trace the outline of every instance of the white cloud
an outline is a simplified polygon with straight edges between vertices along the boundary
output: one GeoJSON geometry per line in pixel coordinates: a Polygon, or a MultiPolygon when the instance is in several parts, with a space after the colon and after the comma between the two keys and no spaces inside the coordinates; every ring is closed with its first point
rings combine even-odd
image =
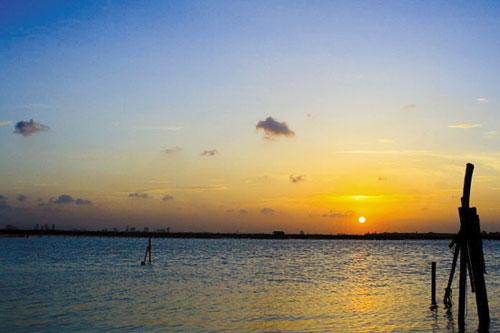
{"type": "Polygon", "coordinates": [[[485,132],[483,136],[486,138],[498,138],[500,135],[500,133],[497,131],[489,131],[485,132]]]}
{"type": "Polygon", "coordinates": [[[6,126],[10,126],[14,123],[12,121],[8,120],[0,120],[0,127],[6,126]]]}
{"type": "Polygon", "coordinates": [[[460,123],[456,124],[448,125],[449,128],[461,129],[465,129],[478,128],[482,126],[481,124],[477,123],[460,123]]]}
{"type": "Polygon", "coordinates": [[[489,102],[488,98],[484,97],[480,97],[476,98],[476,101],[480,104],[487,104],[489,102]]]}
{"type": "Polygon", "coordinates": [[[409,104],[405,105],[400,109],[404,112],[412,112],[416,111],[416,105],[414,104],[409,104]]]}

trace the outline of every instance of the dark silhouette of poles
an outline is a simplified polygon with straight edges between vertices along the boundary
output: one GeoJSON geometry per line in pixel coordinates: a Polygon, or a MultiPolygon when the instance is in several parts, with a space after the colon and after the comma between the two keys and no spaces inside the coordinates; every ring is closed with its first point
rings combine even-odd
{"type": "Polygon", "coordinates": [[[430,309],[433,310],[437,308],[436,295],[436,262],[432,262],[431,265],[431,305],[430,309]]]}
{"type": "Polygon", "coordinates": [[[145,265],[146,259],[147,258],[149,257],[149,264],[151,264],[152,260],[152,244],[151,235],[148,240],[148,245],[147,245],[144,257],[144,259],[141,263],[141,265],[145,265]]]}
{"type": "Polygon", "coordinates": [[[151,265],[152,259],[151,261],[152,253],[152,244],[151,235],[148,240],[149,257],[149,262],[151,265]]]}
{"type": "Polygon", "coordinates": [[[490,322],[489,309],[484,274],[486,273],[485,268],[484,256],[481,237],[479,217],[476,208],[470,206],[470,196],[472,177],[474,166],[468,162],[465,173],[463,195],[461,199],[461,207],[459,207],[460,225],[460,229],[457,236],[450,245],[450,247],[455,246],[453,261],[447,287],[445,290],[444,303],[447,308],[451,308],[451,286],[457,262],[458,254],[460,255],[459,294],[458,317],[459,330],[463,331],[465,327],[466,294],[467,280],[467,272],[469,272],[471,291],[476,294],[476,301],[479,324],[478,331],[483,332],[488,331],[490,322]]]}

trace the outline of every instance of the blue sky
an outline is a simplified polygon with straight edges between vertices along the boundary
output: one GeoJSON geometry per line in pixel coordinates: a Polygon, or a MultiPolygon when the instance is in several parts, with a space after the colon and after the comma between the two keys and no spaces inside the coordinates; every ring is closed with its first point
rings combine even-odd
{"type": "MultiPolygon", "coordinates": [[[[355,211],[364,208],[345,203],[305,204],[314,195],[345,189],[343,195],[369,191],[371,172],[361,170],[363,182],[324,181],[349,173],[360,162],[353,152],[367,154],[368,166],[380,174],[388,170],[378,166],[396,152],[403,161],[393,172],[402,183],[383,186],[387,190],[425,192],[410,182],[410,170],[437,177],[448,176],[450,162],[459,177],[465,156],[470,156],[491,179],[482,192],[491,222],[496,228],[494,194],[498,184],[500,133],[499,123],[500,9],[496,2],[328,1],[218,1],[207,2],[39,1],[0,2],[0,130],[0,187],[10,199],[19,192],[44,201],[61,194],[76,193],[94,201],[93,216],[109,225],[118,223],[108,216],[123,214],[131,199],[125,194],[140,190],[169,192],[171,188],[151,188],[151,181],[188,186],[222,185],[232,195],[194,196],[188,193],[176,209],[196,211],[186,219],[185,229],[196,228],[233,230],[234,219],[221,214],[231,206],[245,207],[256,212],[274,203],[275,210],[298,218],[289,228],[300,228],[301,221],[314,230],[337,231],[335,223],[309,221],[308,216],[336,210],[355,211]],[[265,143],[254,125],[269,116],[288,123],[297,136],[265,143]],[[13,134],[14,123],[31,119],[47,125],[51,130],[27,137],[13,134]],[[281,190],[291,175],[301,171],[310,175],[300,190],[281,190]],[[276,184],[241,190],[249,179],[277,178],[276,184]],[[203,150],[218,150],[215,158],[199,158],[203,150]],[[166,157],[162,150],[179,147],[180,154],[166,157]],[[430,166],[437,166],[441,173],[435,174],[430,166]],[[31,185],[36,183],[45,184],[43,189],[31,185]],[[266,201],[258,200],[266,192],[266,201]],[[210,221],[227,221],[220,225],[210,221]]],[[[136,209],[143,224],[154,224],[173,212],[138,204],[136,209]]],[[[396,221],[388,227],[405,229],[425,216],[404,217],[373,212],[375,219],[396,221]]],[[[259,213],[239,226],[257,231],[280,224],[258,225],[259,213]]],[[[412,208],[427,204],[414,198],[405,203],[412,208]]],[[[450,217],[432,213],[434,221],[447,221],[450,217]]]]}

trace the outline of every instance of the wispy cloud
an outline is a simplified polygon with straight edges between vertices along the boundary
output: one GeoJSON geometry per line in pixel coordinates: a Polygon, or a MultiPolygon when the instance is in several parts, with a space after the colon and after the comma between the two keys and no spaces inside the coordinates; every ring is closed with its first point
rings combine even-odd
{"type": "Polygon", "coordinates": [[[269,208],[265,207],[267,208],[262,208],[260,211],[261,214],[264,215],[270,216],[275,214],[275,210],[271,208],[269,208]]]}
{"type": "Polygon", "coordinates": [[[55,204],[61,204],[65,205],[69,204],[82,205],[93,205],[92,201],[86,199],[78,198],[74,199],[71,195],[65,194],[61,194],[59,197],[50,199],[49,202],[55,204]]]}
{"type": "Polygon", "coordinates": [[[45,125],[32,119],[28,121],[20,121],[16,123],[14,133],[19,134],[26,137],[26,136],[30,136],[36,133],[41,131],[45,131],[49,130],[49,127],[45,125]]]}
{"type": "Polygon", "coordinates": [[[163,196],[162,201],[170,201],[174,200],[174,197],[172,195],[168,194],[167,194],[163,196]]]}
{"type": "Polygon", "coordinates": [[[416,111],[416,105],[414,104],[408,104],[404,105],[401,109],[403,112],[412,112],[416,111]]]}
{"type": "Polygon", "coordinates": [[[176,146],[175,147],[167,148],[161,151],[168,155],[171,155],[176,154],[180,152],[181,152],[182,149],[180,147],[176,146]]]}
{"type": "Polygon", "coordinates": [[[225,190],[228,188],[223,184],[215,184],[211,185],[177,185],[169,186],[154,188],[146,188],[138,190],[137,192],[129,193],[129,197],[140,197],[148,194],[151,195],[156,195],[161,196],[165,194],[163,193],[170,192],[197,192],[212,191],[225,190]]]}
{"type": "Polygon", "coordinates": [[[14,123],[10,120],[0,120],[0,127],[9,126],[10,126],[14,123]]]}
{"type": "Polygon", "coordinates": [[[28,199],[26,195],[20,194],[17,196],[17,200],[21,202],[23,202],[27,200],[28,199]]]}
{"type": "Polygon", "coordinates": [[[354,214],[353,213],[352,211],[341,212],[343,211],[331,211],[327,213],[322,215],[323,218],[338,219],[340,219],[350,217],[354,214]]]}
{"type": "Polygon", "coordinates": [[[131,198],[146,199],[150,199],[153,197],[147,193],[139,192],[132,192],[131,194],[130,192],[128,196],[131,198]]]}
{"type": "Polygon", "coordinates": [[[487,104],[489,102],[488,98],[484,97],[480,97],[476,98],[476,101],[480,104],[487,104]]]}
{"type": "Polygon", "coordinates": [[[200,156],[214,156],[218,154],[218,151],[215,149],[211,149],[213,150],[205,150],[200,153],[200,156]]]}
{"type": "Polygon", "coordinates": [[[91,201],[86,199],[78,198],[75,200],[75,204],[78,205],[91,205],[94,203],[91,201]]]}
{"type": "Polygon", "coordinates": [[[500,137],[500,133],[497,131],[488,131],[483,134],[483,135],[485,138],[489,138],[491,139],[500,137]]]}
{"type": "Polygon", "coordinates": [[[267,117],[266,119],[258,122],[256,126],[256,130],[263,130],[265,134],[265,139],[270,140],[278,136],[293,137],[295,136],[295,132],[291,130],[285,122],[280,122],[271,117],[267,117]]]}
{"type": "Polygon", "coordinates": [[[482,126],[481,124],[477,123],[457,123],[459,124],[454,124],[448,125],[449,128],[460,129],[467,129],[478,128],[482,126]]]}
{"type": "Polygon", "coordinates": [[[290,175],[289,178],[290,182],[295,183],[297,183],[305,181],[305,175],[290,175]]]}
{"type": "Polygon", "coordinates": [[[379,154],[398,155],[404,155],[423,154],[427,154],[431,153],[431,151],[425,150],[349,150],[345,151],[341,151],[337,153],[346,154],[379,154]]]}
{"type": "Polygon", "coordinates": [[[74,203],[75,200],[71,195],[63,194],[59,196],[59,197],[50,199],[50,202],[56,204],[70,204],[74,203]]]}
{"type": "Polygon", "coordinates": [[[27,103],[29,104],[24,104],[19,106],[18,108],[22,109],[33,110],[45,110],[52,109],[55,107],[53,106],[48,104],[42,103],[27,103]]]}

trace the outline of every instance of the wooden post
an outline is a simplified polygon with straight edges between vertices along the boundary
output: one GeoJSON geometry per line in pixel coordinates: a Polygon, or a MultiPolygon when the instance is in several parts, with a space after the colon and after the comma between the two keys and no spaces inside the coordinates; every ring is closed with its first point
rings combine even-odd
{"type": "Polygon", "coordinates": [[[467,217],[467,212],[470,206],[470,196],[472,177],[474,166],[467,162],[463,188],[463,195],[461,199],[461,207],[459,207],[460,225],[461,225],[457,247],[460,246],[460,263],[459,286],[459,299],[458,320],[459,330],[465,330],[465,316],[466,300],[467,270],[469,265],[468,262],[468,253],[469,251],[467,241],[468,230],[467,217]]]}
{"type": "Polygon", "coordinates": [[[476,208],[471,208],[469,213],[471,214],[469,218],[470,224],[471,238],[469,241],[469,251],[475,290],[477,308],[477,312],[479,320],[479,326],[478,330],[481,332],[488,330],[490,322],[489,309],[486,287],[484,276],[485,268],[484,256],[482,246],[482,242],[480,234],[479,217],[476,213],[476,208]]]}
{"type": "Polygon", "coordinates": [[[467,250],[465,246],[461,246],[460,251],[460,263],[459,286],[459,298],[458,321],[459,331],[464,331],[465,327],[465,319],[466,297],[466,287],[467,281],[466,283],[467,275],[467,250]]]}
{"type": "Polygon", "coordinates": [[[437,308],[436,295],[436,262],[432,262],[431,265],[431,305],[430,309],[433,310],[437,308]]]}
{"type": "Polygon", "coordinates": [[[152,257],[152,244],[151,237],[150,235],[148,242],[149,258],[149,262],[151,265],[152,259],[151,261],[152,257]]]}
{"type": "Polygon", "coordinates": [[[447,308],[451,306],[451,285],[453,278],[458,253],[460,253],[459,297],[458,322],[459,330],[463,331],[465,327],[466,291],[468,272],[472,293],[476,293],[476,301],[479,324],[478,330],[481,332],[488,332],[490,322],[489,309],[484,274],[486,274],[484,256],[482,245],[479,217],[475,208],[470,206],[470,197],[472,177],[474,165],[467,163],[464,181],[463,194],[461,201],[461,207],[459,207],[460,225],[460,229],[457,236],[450,245],[451,248],[455,244],[455,250],[452,267],[447,287],[445,290],[444,302],[447,308]]]}

